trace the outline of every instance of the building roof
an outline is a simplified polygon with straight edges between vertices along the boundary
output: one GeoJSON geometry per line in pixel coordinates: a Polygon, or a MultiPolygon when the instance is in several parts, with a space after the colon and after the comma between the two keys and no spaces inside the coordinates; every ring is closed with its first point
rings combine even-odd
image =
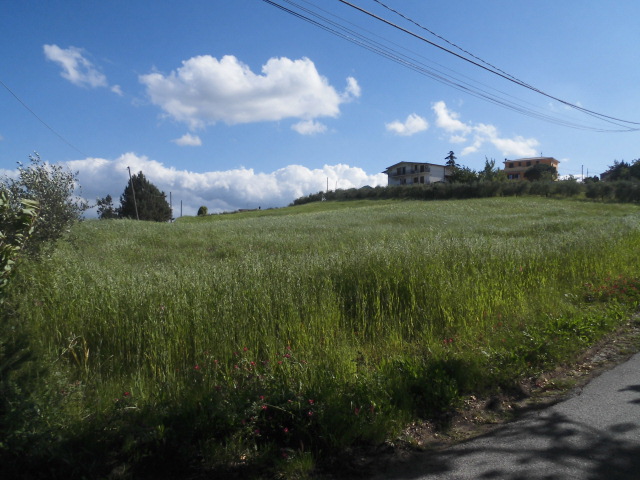
{"type": "Polygon", "coordinates": [[[558,160],[553,157],[539,156],[541,157],[529,157],[513,159],[509,160],[510,159],[505,159],[503,163],[517,162],[526,161],[531,161],[550,160],[554,162],[559,163],[560,163],[558,160]]]}
{"type": "Polygon", "coordinates": [[[447,165],[431,163],[423,162],[406,161],[402,161],[397,163],[396,163],[386,168],[384,173],[385,173],[389,170],[403,164],[410,165],[425,165],[441,167],[447,167],[447,165]]]}

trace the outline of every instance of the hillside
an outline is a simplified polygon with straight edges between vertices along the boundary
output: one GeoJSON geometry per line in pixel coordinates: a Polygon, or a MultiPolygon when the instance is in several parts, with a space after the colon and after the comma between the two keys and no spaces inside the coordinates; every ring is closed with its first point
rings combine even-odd
{"type": "Polygon", "coordinates": [[[22,266],[9,298],[15,321],[22,326],[38,364],[47,372],[31,376],[29,404],[42,414],[24,420],[29,428],[16,433],[10,442],[21,445],[21,460],[5,449],[3,459],[28,470],[47,466],[72,477],[108,475],[119,469],[136,478],[244,469],[266,472],[311,472],[348,447],[392,441],[412,422],[443,418],[471,395],[495,395],[512,390],[522,380],[575,357],[624,322],[640,301],[640,210],[637,205],[537,198],[491,198],[474,200],[320,202],[281,209],[180,219],[172,224],[125,221],[86,221],[76,226],[50,259],[22,266]]]}

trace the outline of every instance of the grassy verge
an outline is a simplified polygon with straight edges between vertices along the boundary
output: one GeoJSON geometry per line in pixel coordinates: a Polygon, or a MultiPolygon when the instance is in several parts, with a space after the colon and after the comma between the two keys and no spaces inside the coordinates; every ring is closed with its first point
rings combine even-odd
{"type": "Polygon", "coordinates": [[[456,406],[465,395],[509,391],[519,379],[571,358],[627,318],[639,303],[640,214],[637,206],[526,198],[423,202],[390,201],[312,204],[273,211],[188,219],[170,225],[125,221],[83,222],[47,262],[24,266],[11,291],[12,321],[24,331],[36,360],[30,379],[30,395],[23,392],[17,379],[12,395],[24,394],[32,409],[11,424],[12,436],[4,440],[2,453],[18,468],[72,476],[176,477],[233,467],[303,476],[318,462],[349,445],[384,442],[415,418],[434,418],[456,406]]]}

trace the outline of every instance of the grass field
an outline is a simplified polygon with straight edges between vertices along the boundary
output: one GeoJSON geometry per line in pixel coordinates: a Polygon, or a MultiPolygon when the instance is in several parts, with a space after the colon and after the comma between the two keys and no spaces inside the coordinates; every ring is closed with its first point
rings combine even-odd
{"type": "Polygon", "coordinates": [[[86,221],[76,227],[49,260],[22,266],[12,290],[13,319],[26,331],[39,371],[30,403],[37,412],[12,439],[33,469],[44,463],[70,475],[140,477],[141,472],[188,472],[248,464],[292,478],[310,470],[325,457],[355,443],[377,443],[393,438],[410,420],[436,417],[457,405],[465,395],[509,390],[521,378],[567,360],[621,323],[639,305],[640,210],[637,206],[527,197],[435,202],[401,201],[322,202],[283,209],[180,219],[172,224],[125,221],[86,221]]]}

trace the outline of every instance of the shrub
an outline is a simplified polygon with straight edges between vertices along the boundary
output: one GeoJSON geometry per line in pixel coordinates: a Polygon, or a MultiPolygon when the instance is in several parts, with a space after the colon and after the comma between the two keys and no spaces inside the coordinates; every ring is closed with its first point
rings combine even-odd
{"type": "Polygon", "coordinates": [[[17,217],[24,200],[36,200],[39,204],[39,214],[35,224],[35,229],[30,240],[24,247],[29,254],[38,254],[47,249],[52,248],[56,241],[66,233],[73,223],[81,219],[83,213],[88,207],[88,203],[75,195],[77,184],[77,174],[64,170],[62,166],[49,164],[42,161],[40,156],[36,153],[30,156],[30,165],[26,167],[19,163],[17,179],[5,177],[3,181],[3,189],[7,192],[9,207],[17,217]]]}
{"type": "Polygon", "coordinates": [[[204,216],[208,215],[208,209],[206,206],[202,206],[198,208],[197,216],[204,216]]]}

